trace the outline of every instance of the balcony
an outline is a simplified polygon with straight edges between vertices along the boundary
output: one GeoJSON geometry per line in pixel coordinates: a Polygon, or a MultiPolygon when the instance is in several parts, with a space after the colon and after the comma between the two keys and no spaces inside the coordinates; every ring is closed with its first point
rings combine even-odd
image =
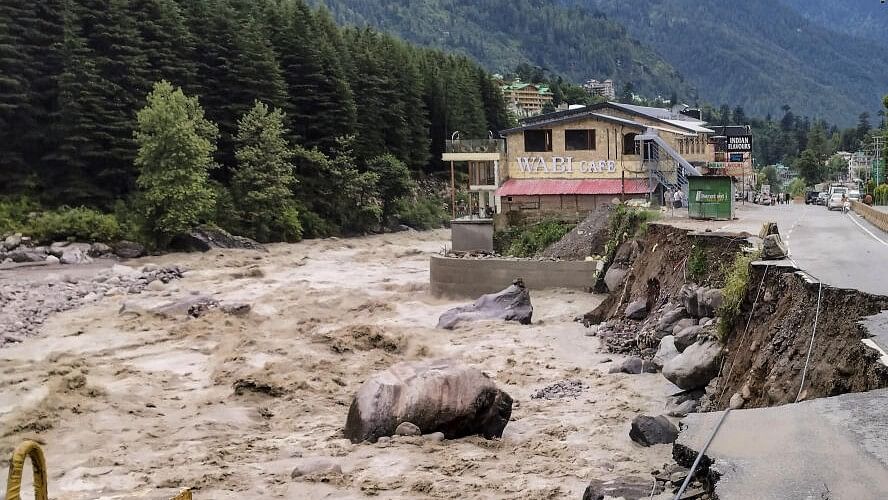
{"type": "Polygon", "coordinates": [[[446,141],[445,149],[445,153],[469,153],[492,154],[499,154],[503,153],[505,149],[504,140],[500,139],[471,139],[461,140],[450,140],[446,141]]]}

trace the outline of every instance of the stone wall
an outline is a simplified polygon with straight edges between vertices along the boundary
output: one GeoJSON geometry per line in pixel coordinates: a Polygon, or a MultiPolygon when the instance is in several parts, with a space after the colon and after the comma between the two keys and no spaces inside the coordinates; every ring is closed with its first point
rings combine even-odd
{"type": "Polygon", "coordinates": [[[869,222],[884,231],[888,232],[888,212],[883,212],[875,209],[863,203],[852,201],[852,209],[869,222]]]}
{"type": "Polygon", "coordinates": [[[430,290],[434,296],[467,297],[474,298],[484,294],[496,292],[505,288],[516,278],[522,278],[529,289],[562,288],[584,290],[593,285],[598,265],[598,261],[571,261],[523,260],[498,259],[494,258],[474,259],[453,258],[435,255],[431,257],[430,268],[430,290]]]}

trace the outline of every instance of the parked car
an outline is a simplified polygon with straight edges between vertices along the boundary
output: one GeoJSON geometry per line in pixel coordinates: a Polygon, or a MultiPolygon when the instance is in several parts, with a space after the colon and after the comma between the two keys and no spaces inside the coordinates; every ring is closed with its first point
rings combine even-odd
{"type": "Polygon", "coordinates": [[[827,204],[827,208],[831,211],[836,209],[838,210],[842,210],[844,205],[844,193],[833,193],[830,197],[827,204]]]}
{"type": "Polygon", "coordinates": [[[805,204],[817,204],[817,199],[820,194],[820,192],[816,191],[810,191],[806,193],[805,202],[805,204]]]}
{"type": "Polygon", "coordinates": [[[772,197],[768,194],[762,194],[759,199],[759,203],[763,205],[771,205],[773,204],[772,197]]]}
{"type": "Polygon", "coordinates": [[[820,192],[816,200],[816,204],[826,206],[829,199],[829,194],[826,192],[820,192]]]}

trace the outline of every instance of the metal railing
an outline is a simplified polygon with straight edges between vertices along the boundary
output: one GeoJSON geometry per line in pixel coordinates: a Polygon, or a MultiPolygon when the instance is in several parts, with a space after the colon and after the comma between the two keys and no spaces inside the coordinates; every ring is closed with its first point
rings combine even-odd
{"type": "Polygon", "coordinates": [[[445,153],[503,153],[505,149],[504,139],[458,139],[456,140],[447,140],[445,144],[445,153]]]}

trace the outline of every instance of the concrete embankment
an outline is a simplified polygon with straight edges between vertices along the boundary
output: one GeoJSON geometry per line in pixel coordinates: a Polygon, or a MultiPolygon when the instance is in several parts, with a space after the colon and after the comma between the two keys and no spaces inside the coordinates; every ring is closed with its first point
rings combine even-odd
{"type": "Polygon", "coordinates": [[[567,261],[495,258],[458,258],[435,255],[430,259],[430,290],[433,295],[451,297],[477,297],[484,294],[497,292],[509,286],[515,278],[521,278],[529,289],[565,288],[585,291],[593,285],[598,265],[598,261],[567,261]]]}
{"type": "Polygon", "coordinates": [[[869,222],[884,231],[888,232],[888,211],[879,210],[859,202],[852,202],[852,206],[853,210],[869,222]]]}

